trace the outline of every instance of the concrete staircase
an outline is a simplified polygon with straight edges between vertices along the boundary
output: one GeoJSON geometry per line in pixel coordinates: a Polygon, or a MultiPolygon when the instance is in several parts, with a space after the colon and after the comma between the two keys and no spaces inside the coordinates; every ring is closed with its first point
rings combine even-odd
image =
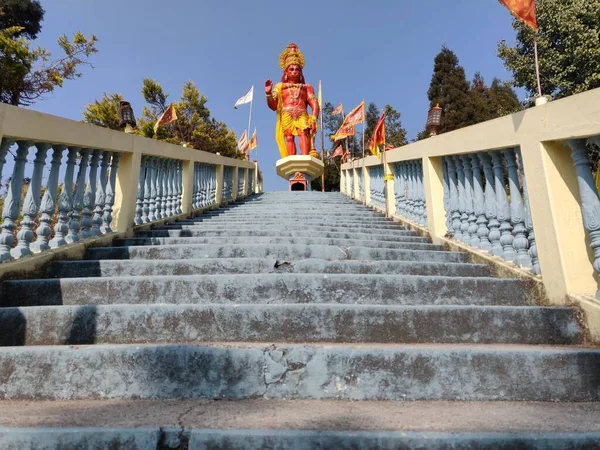
{"type": "Polygon", "coordinates": [[[116,239],[112,248],[90,248],[87,260],[52,262],[46,279],[3,281],[0,290],[0,409],[6,412],[0,428],[0,447],[28,448],[27,443],[46,442],[49,448],[102,448],[103,443],[117,443],[117,448],[595,448],[600,445],[600,350],[584,346],[586,336],[574,307],[545,307],[526,280],[492,278],[488,266],[468,263],[466,254],[448,251],[338,193],[266,193],[195,218],[139,232],[132,239],[116,239]]]}

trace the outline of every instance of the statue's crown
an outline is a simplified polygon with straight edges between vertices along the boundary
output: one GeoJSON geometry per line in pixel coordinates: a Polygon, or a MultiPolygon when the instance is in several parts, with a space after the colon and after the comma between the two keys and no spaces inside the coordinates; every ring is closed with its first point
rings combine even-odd
{"type": "Polygon", "coordinates": [[[295,64],[299,65],[301,69],[303,68],[305,63],[304,56],[295,43],[290,43],[286,48],[280,55],[279,61],[280,63],[280,67],[284,72],[290,65],[295,64]]]}

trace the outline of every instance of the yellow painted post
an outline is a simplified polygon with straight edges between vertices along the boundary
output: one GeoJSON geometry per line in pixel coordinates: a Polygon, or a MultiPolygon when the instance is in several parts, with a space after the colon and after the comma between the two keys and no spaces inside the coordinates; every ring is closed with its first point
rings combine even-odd
{"type": "Polygon", "coordinates": [[[113,208],[113,220],[111,224],[112,230],[118,232],[124,232],[133,227],[135,216],[138,186],[140,171],[142,153],[122,153],[119,160],[119,165],[117,172],[115,191],[115,202],[113,208]]]}
{"type": "Polygon", "coordinates": [[[345,175],[346,171],[344,170],[340,170],[340,192],[343,194],[347,193],[346,192],[345,179],[345,175]]]}
{"type": "Polygon", "coordinates": [[[215,199],[216,205],[220,206],[222,202],[223,193],[224,171],[224,165],[216,165],[216,186],[215,199]]]}
{"type": "Polygon", "coordinates": [[[385,162],[384,167],[384,180],[385,186],[386,208],[386,216],[391,217],[395,214],[396,210],[394,178],[394,173],[391,165],[385,162]]]}
{"type": "Polygon", "coordinates": [[[582,217],[577,178],[569,148],[559,141],[541,142],[533,141],[520,142],[524,171],[526,176],[531,213],[541,271],[548,298],[554,304],[565,304],[567,294],[589,294],[595,292],[598,288],[592,264],[593,257],[588,245],[582,217]]]}
{"type": "Polygon", "coordinates": [[[443,173],[441,157],[425,157],[422,159],[423,171],[423,177],[427,215],[428,228],[433,244],[441,244],[444,237],[447,231],[446,224],[446,218],[444,206],[443,173]]]}
{"type": "Polygon", "coordinates": [[[357,168],[353,168],[354,175],[353,180],[354,180],[353,193],[352,198],[354,199],[358,199],[359,197],[359,189],[358,172],[357,168]]]}
{"type": "Polygon", "coordinates": [[[185,214],[191,214],[193,209],[193,192],[194,170],[194,161],[183,161],[182,176],[182,212],[185,214]]]}
{"type": "Polygon", "coordinates": [[[232,199],[234,202],[237,198],[238,190],[238,184],[239,168],[237,167],[233,167],[232,176],[232,199]]]}
{"type": "Polygon", "coordinates": [[[370,172],[368,168],[364,166],[364,159],[363,162],[363,166],[361,170],[363,171],[363,184],[364,198],[362,199],[365,205],[370,205],[371,203],[370,188],[370,172]]]}

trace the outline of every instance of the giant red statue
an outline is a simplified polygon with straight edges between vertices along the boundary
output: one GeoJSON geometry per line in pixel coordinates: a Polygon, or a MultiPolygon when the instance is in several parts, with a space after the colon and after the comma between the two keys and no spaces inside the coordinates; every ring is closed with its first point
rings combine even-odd
{"type": "Polygon", "coordinates": [[[283,71],[282,81],[274,86],[271,80],[267,80],[265,84],[265,92],[268,106],[272,110],[277,112],[276,138],[282,159],[290,155],[296,155],[295,136],[298,136],[301,155],[319,156],[313,147],[313,139],[316,134],[319,112],[319,105],[312,85],[306,84],[302,71],[304,64],[304,56],[299,50],[296,44],[290,43],[280,56],[280,67],[283,71]],[[308,115],[308,105],[312,112],[308,115]]]}

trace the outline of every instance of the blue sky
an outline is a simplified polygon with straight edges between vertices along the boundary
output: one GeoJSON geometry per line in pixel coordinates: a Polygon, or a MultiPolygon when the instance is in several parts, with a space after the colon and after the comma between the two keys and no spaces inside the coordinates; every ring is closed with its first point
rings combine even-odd
{"type": "Polygon", "coordinates": [[[258,159],[265,178],[265,190],[286,189],[286,182],[275,174],[275,163],[279,156],[274,138],[275,115],[266,106],[263,87],[266,79],[279,80],[278,56],[289,42],[296,42],[306,58],[304,73],[308,83],[315,85],[322,79],[324,101],[343,102],[346,112],[363,99],[382,105],[391,104],[402,113],[402,121],[411,139],[423,128],[428,108],[426,93],[431,77],[434,57],[444,43],[457,54],[470,79],[479,70],[488,82],[495,76],[507,80],[511,78],[496,55],[497,42],[502,38],[514,43],[510,14],[495,0],[396,0],[361,2],[330,0],[293,2],[186,0],[41,0],[46,11],[42,32],[35,43],[56,51],[56,38],[63,33],[70,35],[78,29],[87,35],[94,33],[99,37],[99,53],[91,57],[95,69],[83,68],[83,78],[68,82],[46,99],[33,105],[33,109],[73,119],[80,120],[86,105],[107,93],[119,92],[131,102],[137,115],[141,113],[143,102],[140,91],[142,79],[147,76],[160,82],[174,100],[179,97],[183,83],[190,78],[208,98],[208,105],[214,117],[227,123],[239,135],[248,125],[248,105],[233,110],[234,101],[255,86],[252,126],[258,133],[258,159]]]}

